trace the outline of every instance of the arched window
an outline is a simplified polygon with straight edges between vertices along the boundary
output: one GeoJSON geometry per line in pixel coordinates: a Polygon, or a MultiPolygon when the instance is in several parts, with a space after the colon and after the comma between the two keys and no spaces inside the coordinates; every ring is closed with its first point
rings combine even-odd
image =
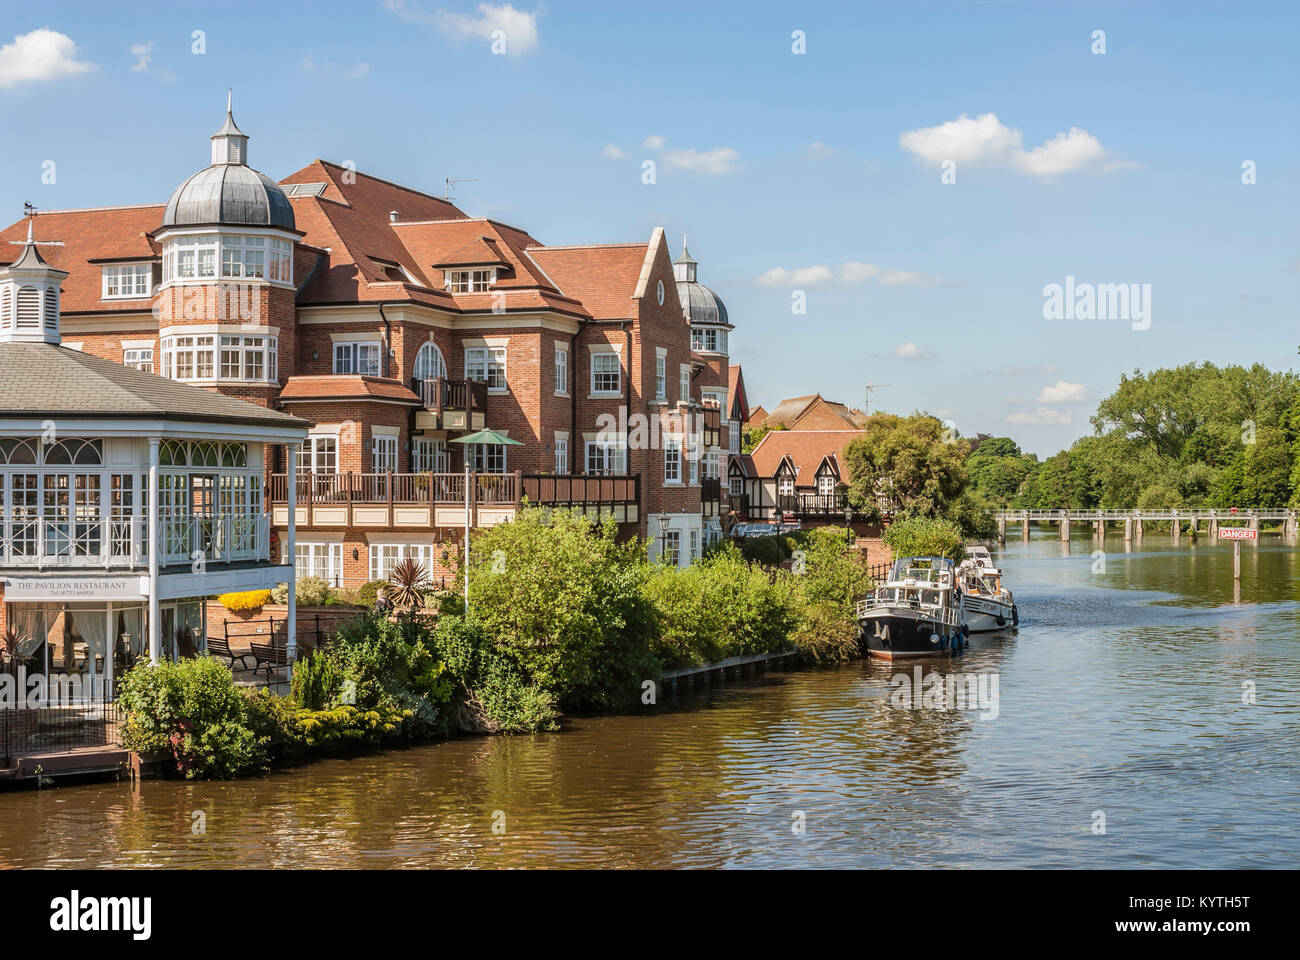
{"type": "Polygon", "coordinates": [[[414,379],[419,380],[430,380],[447,377],[447,370],[443,356],[437,345],[432,342],[427,342],[418,350],[414,368],[414,379]]]}

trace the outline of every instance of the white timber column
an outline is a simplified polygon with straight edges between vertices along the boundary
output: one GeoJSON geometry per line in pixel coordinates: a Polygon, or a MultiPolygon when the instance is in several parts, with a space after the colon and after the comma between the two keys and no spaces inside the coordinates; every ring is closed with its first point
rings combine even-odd
{"type": "Polygon", "coordinates": [[[149,636],[149,654],[152,664],[160,661],[162,648],[160,606],[158,592],[158,578],[160,562],[159,528],[160,524],[158,471],[160,439],[151,437],[149,444],[148,502],[147,513],[149,560],[149,585],[148,608],[149,636]]]}
{"type": "Polygon", "coordinates": [[[290,565],[287,587],[287,636],[286,653],[288,664],[287,672],[291,680],[292,674],[292,666],[296,658],[297,647],[296,624],[297,620],[296,597],[296,453],[291,444],[286,444],[287,516],[286,546],[287,558],[290,565]]]}

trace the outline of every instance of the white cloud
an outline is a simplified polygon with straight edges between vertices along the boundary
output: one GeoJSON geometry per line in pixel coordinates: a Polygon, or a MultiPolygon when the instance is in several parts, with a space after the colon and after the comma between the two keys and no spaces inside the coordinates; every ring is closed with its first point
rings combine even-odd
{"type": "Polygon", "coordinates": [[[1036,177],[1048,177],[1075,171],[1105,173],[1142,166],[1134,162],[1114,160],[1096,137],[1087,131],[1074,126],[1028,151],[1023,149],[1023,132],[1005,125],[991,112],[972,118],[964,113],[954,120],[930,127],[924,127],[902,133],[899,138],[900,146],[928,164],[938,166],[949,160],[961,165],[984,165],[1007,168],[1036,177]]]}
{"type": "Polygon", "coordinates": [[[358,62],[351,67],[344,70],[343,73],[344,77],[351,79],[360,79],[370,74],[371,66],[366,62],[358,62]]]}
{"type": "Polygon", "coordinates": [[[1040,407],[1032,413],[1023,412],[1009,414],[1005,419],[1008,424],[1039,425],[1068,425],[1071,421],[1071,414],[1042,407],[1040,407]]]}
{"type": "Polygon", "coordinates": [[[805,151],[806,158],[815,160],[828,159],[836,154],[834,149],[820,141],[814,141],[808,145],[805,151]]]}
{"type": "Polygon", "coordinates": [[[767,271],[758,278],[758,283],[765,286],[779,286],[794,285],[803,286],[819,284],[831,280],[833,275],[830,269],[823,265],[815,265],[810,267],[791,269],[776,267],[767,271]]]}
{"type": "Polygon", "coordinates": [[[1106,160],[1106,152],[1096,137],[1086,131],[1072,126],[1068,133],[1062,133],[1029,151],[1017,151],[1013,156],[1013,161],[1018,169],[1035,176],[1050,176],[1086,168],[1099,168],[1106,160]]]}
{"type": "Polygon", "coordinates": [[[1044,387],[1037,398],[1037,403],[1045,404],[1082,403],[1088,401],[1088,389],[1082,384],[1070,383],[1062,379],[1052,386],[1044,387]]]}
{"type": "Polygon", "coordinates": [[[886,285],[932,286],[950,282],[937,275],[883,268],[869,262],[847,261],[834,268],[821,265],[796,269],[772,268],[758,278],[760,283],[771,286],[783,285],[793,276],[803,277],[801,283],[823,282],[836,279],[843,284],[850,285],[873,281],[886,285]]]}
{"type": "Polygon", "coordinates": [[[96,64],[76,60],[76,44],[67,35],[45,28],[15,36],[14,41],[0,48],[0,90],[12,87],[24,82],[48,82],[62,77],[78,75],[96,69],[96,64]]]}
{"type": "Polygon", "coordinates": [[[668,151],[662,154],[662,159],[669,170],[681,170],[706,175],[716,175],[733,173],[739,169],[737,162],[739,158],[738,151],[729,147],[720,147],[707,151],[697,151],[691,148],[668,151]]]}
{"type": "Polygon", "coordinates": [[[143,72],[149,69],[152,53],[154,49],[154,43],[151,41],[144,44],[138,44],[130,46],[130,52],[132,56],[136,58],[136,62],[130,67],[131,72],[143,72]]]}
{"type": "Polygon", "coordinates": [[[920,347],[911,341],[907,341],[896,348],[895,354],[897,358],[908,361],[927,361],[934,358],[934,354],[932,349],[920,347]]]}
{"type": "Polygon", "coordinates": [[[666,139],[659,135],[648,135],[642,144],[642,148],[653,150],[662,150],[666,144],[666,139]]]}
{"type": "Polygon", "coordinates": [[[627,154],[617,146],[613,144],[606,144],[602,150],[602,156],[610,160],[619,160],[626,159],[627,154]]]}
{"type": "Polygon", "coordinates": [[[842,283],[852,284],[875,278],[882,271],[879,267],[871,263],[850,261],[842,264],[839,268],[840,279],[842,283]]]}
{"type": "Polygon", "coordinates": [[[501,4],[481,3],[477,5],[478,16],[439,10],[431,14],[409,0],[385,0],[385,8],[406,22],[433,24],[446,35],[456,38],[474,38],[495,41],[494,33],[500,31],[504,34],[506,55],[516,57],[526,54],[539,45],[538,19],[541,9],[530,13],[515,9],[510,3],[501,4]]]}

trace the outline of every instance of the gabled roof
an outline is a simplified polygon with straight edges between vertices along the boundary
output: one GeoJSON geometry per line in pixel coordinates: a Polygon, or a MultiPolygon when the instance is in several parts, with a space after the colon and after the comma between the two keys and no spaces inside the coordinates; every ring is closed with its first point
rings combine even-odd
{"type": "Polygon", "coordinates": [[[764,422],[770,426],[782,426],[789,430],[812,430],[859,429],[860,423],[845,404],[827,400],[818,394],[791,398],[781,401],[766,418],[764,422]]]}
{"type": "Polygon", "coordinates": [[[727,409],[729,419],[735,420],[743,424],[749,420],[750,415],[741,366],[738,364],[728,365],[728,394],[727,409]]]}
{"type": "Polygon", "coordinates": [[[65,417],[137,417],[281,427],[308,427],[309,422],[268,408],[132,368],[89,354],[53,344],[12,342],[0,344],[0,410],[8,418],[65,417]]]}
{"type": "Polygon", "coordinates": [[[812,486],[818,469],[826,458],[833,457],[843,483],[850,479],[842,451],[854,440],[863,434],[860,430],[811,431],[774,430],[766,434],[752,453],[754,467],[758,476],[771,477],[775,475],[782,461],[788,459],[797,469],[797,486],[812,486]]]}
{"type": "Polygon", "coordinates": [[[766,421],[769,415],[763,406],[759,405],[751,410],[749,418],[745,422],[746,425],[761,425],[766,421]]]}

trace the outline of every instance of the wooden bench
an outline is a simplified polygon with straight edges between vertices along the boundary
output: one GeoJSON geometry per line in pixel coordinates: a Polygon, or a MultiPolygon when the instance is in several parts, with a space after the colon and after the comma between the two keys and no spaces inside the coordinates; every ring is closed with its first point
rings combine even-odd
{"type": "Polygon", "coordinates": [[[236,660],[240,661],[242,668],[247,669],[246,659],[253,653],[234,654],[227,639],[209,637],[207,641],[208,653],[215,657],[222,657],[228,659],[232,671],[236,660]]]}
{"type": "Polygon", "coordinates": [[[250,642],[250,652],[255,661],[254,671],[266,668],[268,682],[270,682],[272,670],[288,666],[287,647],[273,643],[266,643],[250,642]]]}

